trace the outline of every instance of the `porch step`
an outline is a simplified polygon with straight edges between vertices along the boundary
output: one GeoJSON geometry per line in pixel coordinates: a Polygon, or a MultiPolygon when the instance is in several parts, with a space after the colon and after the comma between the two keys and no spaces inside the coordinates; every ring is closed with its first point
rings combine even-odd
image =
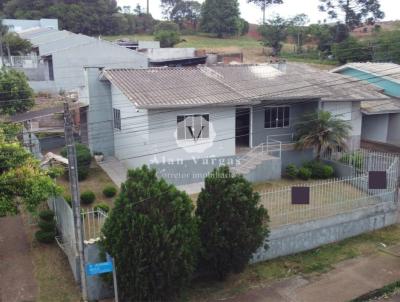
{"type": "Polygon", "coordinates": [[[247,174],[258,167],[259,165],[268,160],[272,160],[277,159],[277,158],[262,152],[253,152],[255,153],[250,153],[246,155],[244,160],[241,161],[239,165],[232,168],[233,173],[246,175],[247,174]]]}

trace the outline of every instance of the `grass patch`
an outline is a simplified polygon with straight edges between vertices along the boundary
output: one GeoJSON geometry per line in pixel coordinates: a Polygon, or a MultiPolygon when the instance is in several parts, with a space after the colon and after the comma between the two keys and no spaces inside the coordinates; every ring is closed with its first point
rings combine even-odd
{"type": "MultiPolygon", "coordinates": [[[[260,42],[253,38],[245,36],[237,37],[225,38],[223,39],[203,34],[199,34],[197,35],[182,35],[181,38],[183,41],[176,46],[180,48],[205,48],[209,49],[230,47],[251,48],[258,47],[256,48],[261,48],[262,46],[260,42]]],[[[117,36],[105,36],[102,38],[109,41],[113,41],[124,38],[127,38],[131,40],[139,40],[150,41],[154,40],[154,36],[150,35],[119,35],[117,36]]]]}
{"type": "MultiPolygon", "coordinates": [[[[113,202],[116,197],[108,198],[103,195],[104,188],[111,185],[117,187],[112,181],[109,177],[99,165],[93,160],[90,168],[88,177],[84,180],[79,183],[81,193],[87,191],[92,191],[95,193],[96,199],[94,203],[88,206],[82,205],[83,208],[87,207],[91,208],[98,204],[103,202],[107,203],[111,207],[113,207],[113,202]]],[[[67,176],[63,175],[57,179],[57,183],[63,188],[66,195],[70,195],[69,182],[67,176]]]]}
{"type": "Polygon", "coordinates": [[[378,252],[378,243],[383,243],[390,246],[398,243],[398,239],[400,235],[400,225],[396,225],[384,229],[347,239],[337,243],[329,244],[313,250],[251,265],[241,274],[233,275],[224,282],[201,280],[195,280],[186,294],[185,300],[193,302],[202,301],[207,301],[217,299],[223,299],[259,286],[264,286],[275,281],[296,275],[310,276],[323,273],[331,270],[339,262],[357,257],[370,255],[378,252]]]}
{"type": "Polygon", "coordinates": [[[66,257],[56,243],[50,244],[41,244],[34,240],[34,234],[37,229],[38,228],[28,225],[26,214],[24,217],[24,223],[28,237],[31,242],[31,247],[34,270],[35,277],[38,285],[38,297],[37,302],[51,302],[55,301],[60,302],[77,302],[81,301],[81,297],[79,288],[75,282],[68,261],[66,257]]]}
{"type": "Polygon", "coordinates": [[[380,298],[387,298],[394,294],[396,294],[400,293],[400,280],[373,291],[350,301],[351,302],[366,302],[374,300],[380,298]]]}

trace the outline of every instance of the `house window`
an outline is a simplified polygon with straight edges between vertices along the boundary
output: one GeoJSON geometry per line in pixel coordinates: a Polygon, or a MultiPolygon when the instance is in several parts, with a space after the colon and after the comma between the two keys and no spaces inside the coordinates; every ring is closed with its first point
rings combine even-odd
{"type": "Polygon", "coordinates": [[[113,107],[113,118],[114,128],[120,130],[121,130],[121,114],[119,109],[114,109],[113,107]]]}
{"type": "Polygon", "coordinates": [[[178,140],[188,140],[209,139],[209,114],[196,114],[194,115],[181,115],[177,116],[177,136],[178,140]]]}
{"type": "Polygon", "coordinates": [[[288,106],[281,106],[279,107],[266,107],[265,110],[265,116],[264,127],[267,128],[285,128],[289,127],[290,115],[290,107],[288,106]]]}

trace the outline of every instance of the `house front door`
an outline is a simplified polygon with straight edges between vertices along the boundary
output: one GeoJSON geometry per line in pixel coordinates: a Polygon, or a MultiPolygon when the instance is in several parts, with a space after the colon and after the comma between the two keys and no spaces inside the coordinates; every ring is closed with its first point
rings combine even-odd
{"type": "Polygon", "coordinates": [[[236,146],[239,147],[250,147],[250,108],[237,108],[236,111],[236,146]]]}

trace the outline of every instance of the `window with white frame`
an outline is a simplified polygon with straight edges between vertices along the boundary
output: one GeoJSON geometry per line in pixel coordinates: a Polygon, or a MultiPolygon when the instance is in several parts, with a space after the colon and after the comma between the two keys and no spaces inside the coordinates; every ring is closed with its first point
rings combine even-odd
{"type": "Polygon", "coordinates": [[[196,141],[200,139],[209,139],[209,114],[194,114],[192,115],[177,115],[177,136],[178,140],[194,140],[196,141]]]}
{"type": "Polygon", "coordinates": [[[265,107],[265,114],[264,127],[269,129],[274,128],[285,128],[289,127],[290,115],[290,107],[288,106],[280,106],[278,107],[265,107]]]}
{"type": "Polygon", "coordinates": [[[114,128],[120,130],[121,130],[121,113],[119,109],[117,109],[113,108],[113,120],[114,128]]]}

